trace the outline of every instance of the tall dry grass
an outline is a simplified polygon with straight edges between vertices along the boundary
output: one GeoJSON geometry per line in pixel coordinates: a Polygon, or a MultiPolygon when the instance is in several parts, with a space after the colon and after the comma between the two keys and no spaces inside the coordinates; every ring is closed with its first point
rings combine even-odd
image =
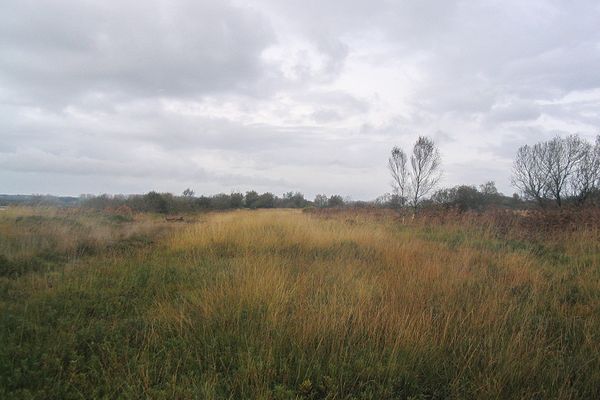
{"type": "Polygon", "coordinates": [[[135,218],[115,213],[101,213],[77,208],[67,209],[48,207],[10,207],[0,213],[0,276],[17,276],[32,271],[52,268],[56,264],[63,264],[90,254],[108,254],[126,249],[133,244],[142,245],[160,232],[167,229],[168,224],[153,216],[139,214],[135,218]]]}
{"type": "MultiPolygon", "coordinates": [[[[91,256],[80,268],[74,268],[51,288],[40,288],[25,310],[5,296],[2,305],[9,313],[24,312],[21,317],[1,322],[11,330],[4,340],[4,365],[15,367],[16,345],[35,348],[33,362],[43,361],[41,375],[22,367],[19,374],[32,378],[27,382],[13,376],[3,381],[6,393],[39,393],[50,388],[55,396],[81,393],[89,396],[171,398],[328,398],[332,399],[533,398],[600,398],[600,276],[597,231],[586,229],[563,232],[566,242],[521,236],[512,239],[508,231],[499,232],[476,221],[412,221],[407,225],[385,214],[345,213],[322,215],[285,210],[266,210],[208,214],[195,224],[181,225],[143,254],[136,250],[114,257],[91,256]],[[58,325],[50,339],[46,327],[58,325]],[[18,331],[29,339],[16,339],[18,331]],[[66,351],[64,342],[76,349],[66,351]],[[47,375],[54,383],[43,383],[47,375]],[[30,330],[42,336],[26,335],[30,330]]],[[[31,291],[30,282],[20,277],[4,284],[6,294],[31,291]]]]}

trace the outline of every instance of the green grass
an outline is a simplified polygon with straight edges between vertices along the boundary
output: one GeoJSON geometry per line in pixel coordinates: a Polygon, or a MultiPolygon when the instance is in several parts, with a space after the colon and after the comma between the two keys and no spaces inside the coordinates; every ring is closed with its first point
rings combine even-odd
{"type": "Polygon", "coordinates": [[[78,399],[85,398],[312,399],[363,399],[534,398],[587,399],[600,397],[600,251],[596,232],[575,232],[559,241],[528,241],[481,231],[476,227],[400,225],[391,219],[343,215],[325,219],[293,211],[244,211],[200,216],[198,223],[170,225],[148,214],[125,219],[99,213],[61,212],[56,210],[16,209],[0,215],[0,265],[4,265],[0,279],[0,398],[78,399]],[[18,266],[38,259],[43,267],[18,266]]]}

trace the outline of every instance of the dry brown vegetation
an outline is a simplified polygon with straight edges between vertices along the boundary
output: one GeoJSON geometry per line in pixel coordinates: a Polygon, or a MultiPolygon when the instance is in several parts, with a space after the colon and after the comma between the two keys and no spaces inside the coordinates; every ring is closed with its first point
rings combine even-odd
{"type": "MultiPolygon", "coordinates": [[[[103,215],[60,215],[60,221],[90,221],[88,235],[101,250],[69,260],[61,267],[1,278],[0,303],[2,338],[0,354],[0,395],[17,398],[113,397],[142,398],[285,398],[328,399],[555,398],[600,398],[600,236],[597,224],[549,223],[536,231],[538,215],[466,214],[421,215],[412,220],[384,211],[354,211],[300,212],[287,209],[204,214],[195,223],[175,224],[166,232],[161,221],[146,214],[102,226],[103,215]],[[103,240],[117,232],[142,232],[151,239],[143,245],[124,246],[125,251],[107,253],[103,240]],[[47,275],[53,277],[53,287],[44,284],[47,275]]],[[[17,254],[33,254],[45,248],[44,241],[27,240],[16,219],[40,214],[39,210],[21,209],[0,217],[0,248],[9,262],[17,254]]],[[[44,235],[57,238],[69,254],[74,233],[53,219],[44,221],[44,235]]],[[[590,216],[559,217],[589,221],[590,216]]],[[[43,218],[53,218],[48,210],[43,218]]]]}

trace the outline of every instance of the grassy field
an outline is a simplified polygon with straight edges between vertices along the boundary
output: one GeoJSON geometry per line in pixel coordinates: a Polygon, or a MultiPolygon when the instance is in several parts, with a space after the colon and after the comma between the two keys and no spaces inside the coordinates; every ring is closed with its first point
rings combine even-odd
{"type": "Polygon", "coordinates": [[[170,224],[153,215],[127,216],[71,210],[13,208],[0,212],[0,399],[32,399],[148,398],[159,399],[600,399],[600,233],[598,228],[566,230],[544,237],[501,232],[479,223],[404,223],[394,215],[350,212],[325,214],[285,210],[247,211],[194,215],[191,222],[170,224]]]}

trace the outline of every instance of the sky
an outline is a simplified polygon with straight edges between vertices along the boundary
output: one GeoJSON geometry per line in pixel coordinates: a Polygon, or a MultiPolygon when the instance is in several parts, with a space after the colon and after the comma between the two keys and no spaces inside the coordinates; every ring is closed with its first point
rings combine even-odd
{"type": "Polygon", "coordinates": [[[444,173],[441,186],[495,182],[502,193],[513,194],[510,180],[512,161],[519,146],[570,133],[591,140],[600,132],[600,2],[593,1],[315,0],[116,0],[1,0],[0,5],[0,193],[76,195],[87,193],[143,193],[153,190],[180,193],[189,186],[198,194],[253,190],[279,193],[298,190],[308,196],[337,193],[366,201],[391,190],[386,158],[395,144],[409,150],[419,135],[431,136],[440,148],[444,173]]]}

